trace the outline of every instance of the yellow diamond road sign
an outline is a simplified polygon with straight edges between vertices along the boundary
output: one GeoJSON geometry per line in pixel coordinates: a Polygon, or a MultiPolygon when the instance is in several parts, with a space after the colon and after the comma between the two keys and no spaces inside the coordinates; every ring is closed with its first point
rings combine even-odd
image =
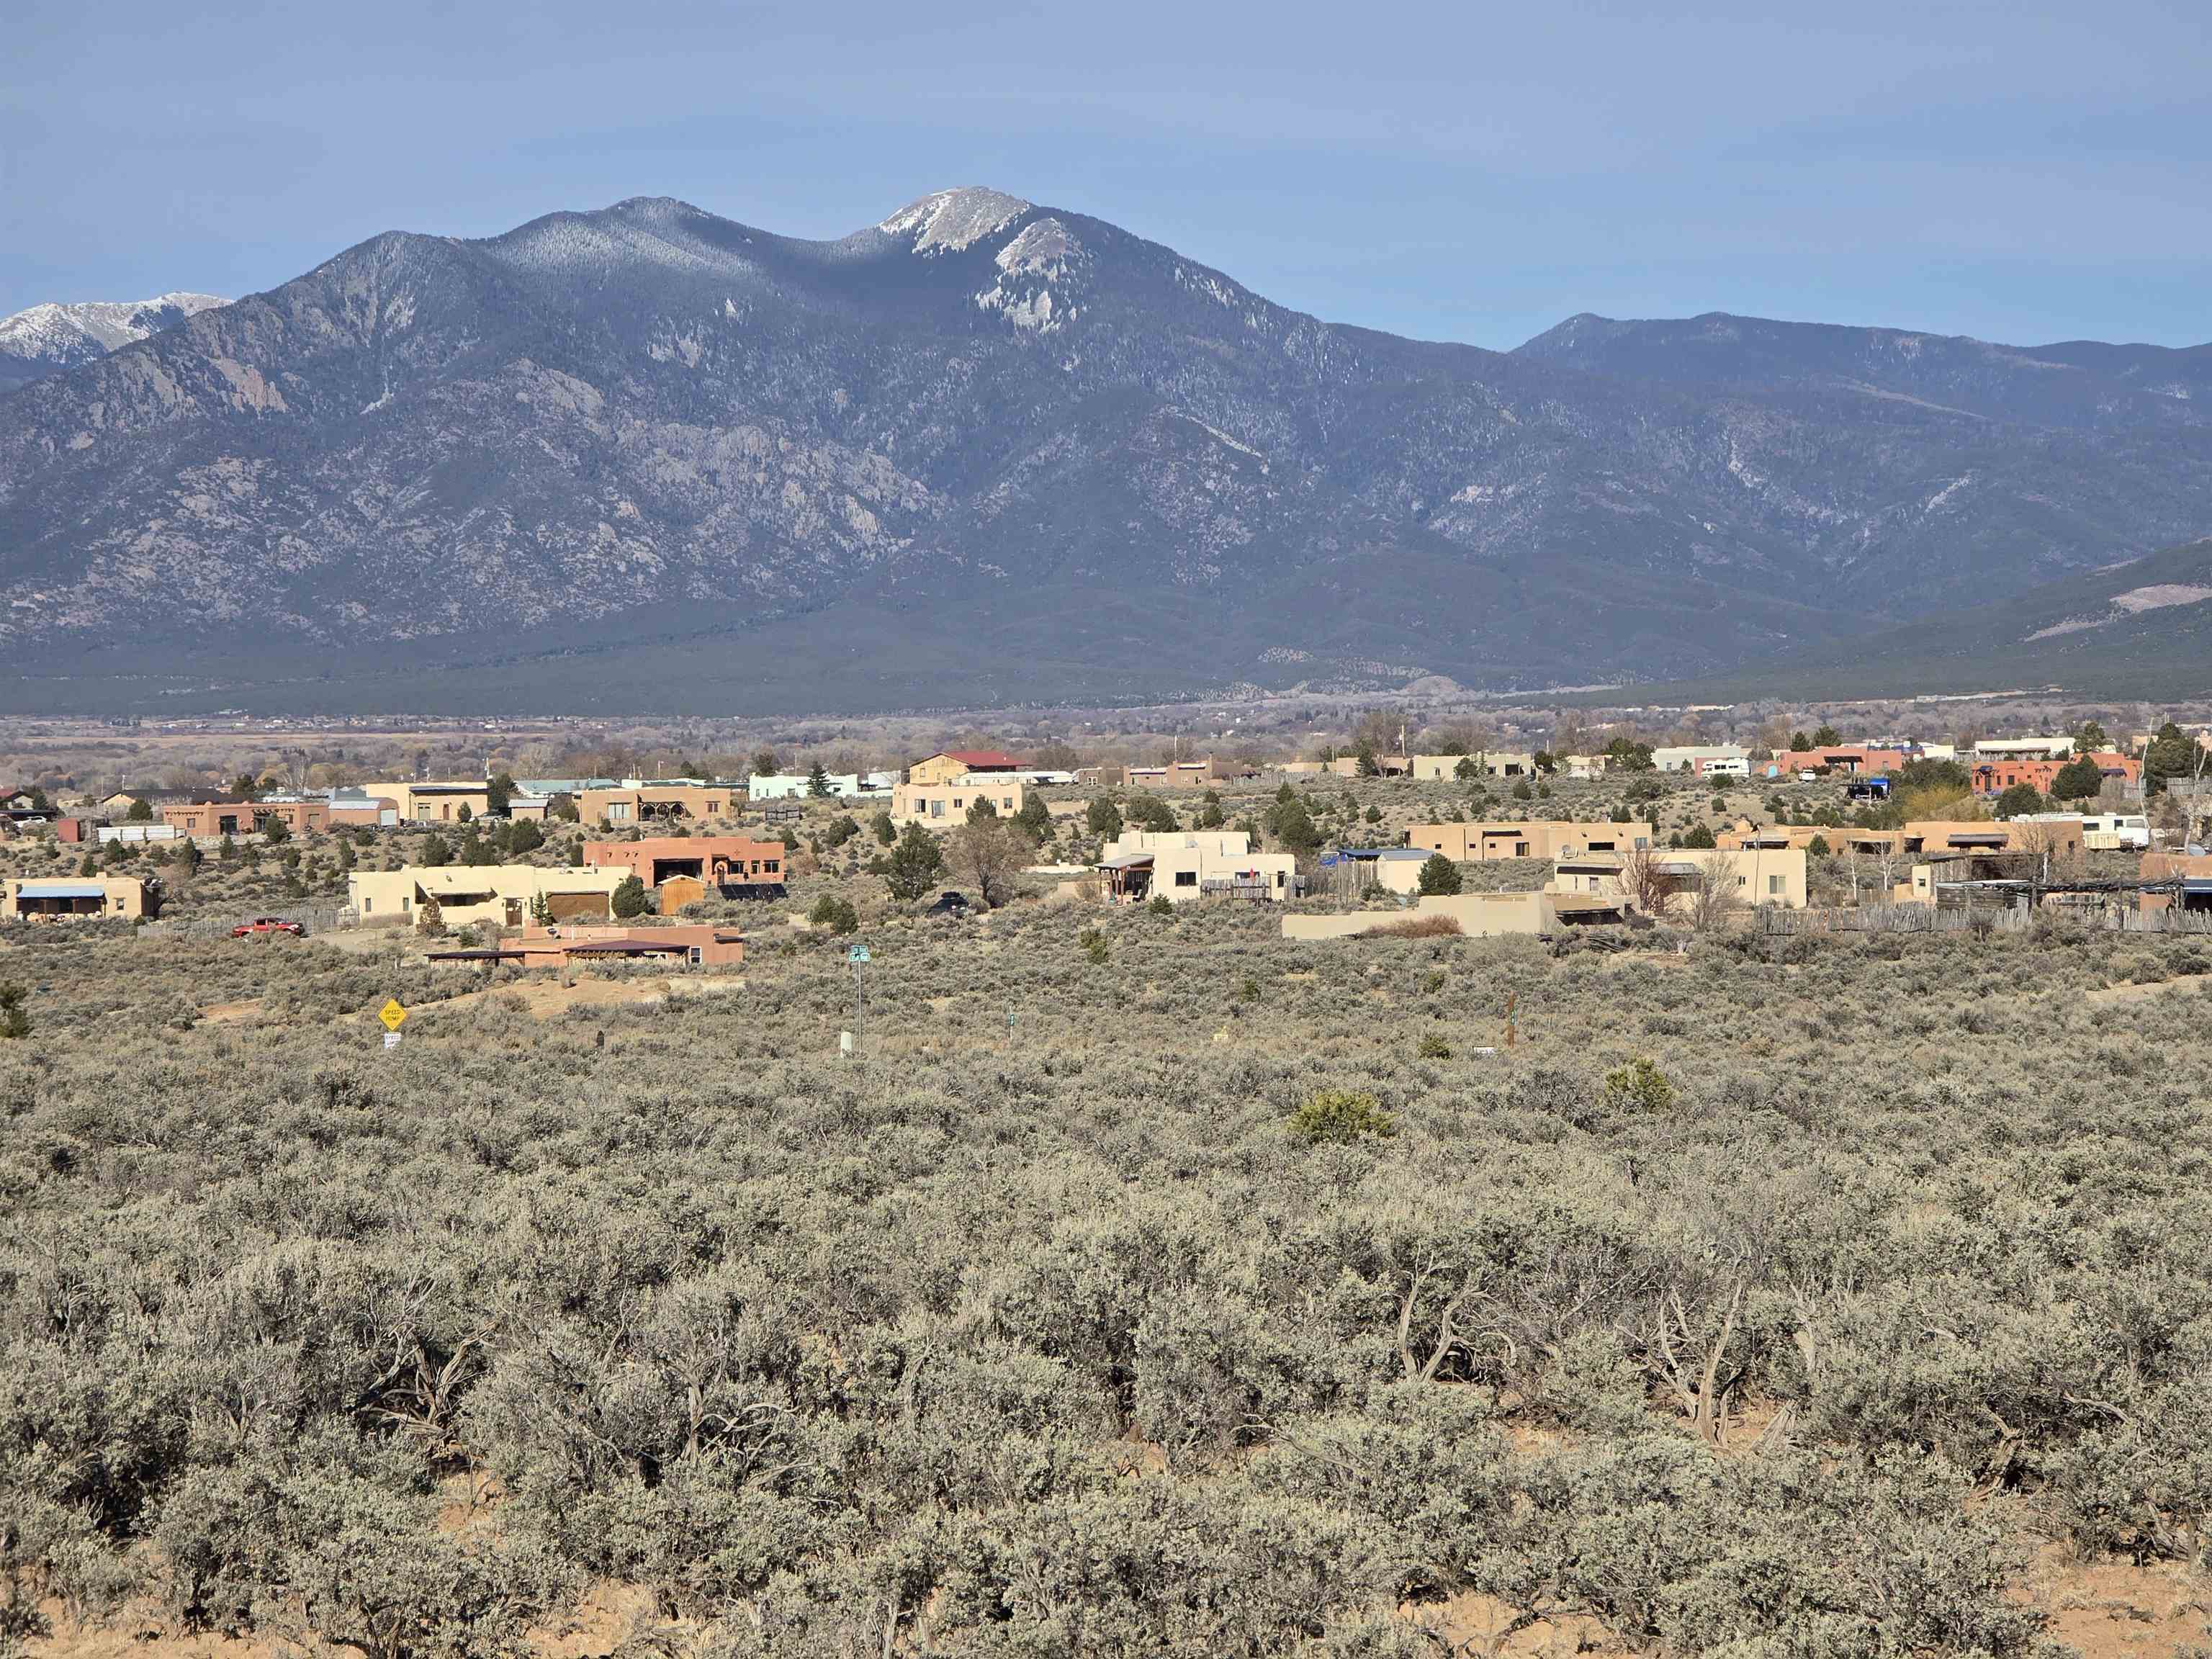
{"type": "Polygon", "coordinates": [[[394,999],[387,1000],[379,1013],[379,1018],[388,1030],[396,1031],[408,1017],[408,1012],[394,999]]]}

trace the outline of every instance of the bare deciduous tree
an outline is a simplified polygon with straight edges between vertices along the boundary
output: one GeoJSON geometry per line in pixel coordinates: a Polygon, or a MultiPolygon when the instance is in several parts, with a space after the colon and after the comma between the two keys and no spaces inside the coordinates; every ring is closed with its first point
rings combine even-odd
{"type": "Polygon", "coordinates": [[[995,908],[1011,896],[1024,859],[1025,843],[1011,823],[994,817],[981,817],[963,824],[947,839],[947,865],[955,878],[975,887],[986,908],[995,908]]]}
{"type": "Polygon", "coordinates": [[[1726,866],[1707,866],[1691,879],[1686,890],[1686,915],[1691,927],[1698,933],[1712,932],[1725,927],[1741,904],[1735,888],[1735,878],[1726,866]]]}

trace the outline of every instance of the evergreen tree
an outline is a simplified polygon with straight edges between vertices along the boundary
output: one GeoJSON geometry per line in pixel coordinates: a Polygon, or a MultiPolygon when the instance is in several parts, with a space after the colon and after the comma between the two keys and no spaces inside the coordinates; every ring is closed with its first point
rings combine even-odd
{"type": "Polygon", "coordinates": [[[944,867],[943,854],[935,837],[916,823],[908,825],[884,860],[884,877],[892,897],[902,902],[912,902],[923,896],[939,882],[944,867]]]}

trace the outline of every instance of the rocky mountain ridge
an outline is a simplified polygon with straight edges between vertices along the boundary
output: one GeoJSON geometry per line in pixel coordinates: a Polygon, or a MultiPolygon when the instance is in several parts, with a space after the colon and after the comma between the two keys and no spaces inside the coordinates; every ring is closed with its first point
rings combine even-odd
{"type": "Polygon", "coordinates": [[[228,303],[218,295],[178,292],[141,301],[41,303],[0,319],[0,392],[8,391],[64,367],[94,358],[179,323],[199,312],[228,303]]]}
{"type": "Polygon", "coordinates": [[[790,240],[659,198],[549,216],[484,241],[389,232],[295,279],[0,397],[0,644],[48,686],[120,673],[206,685],[394,679],[367,696],[402,697],[430,670],[560,707],[707,697],[713,707],[886,707],[1073,696],[1151,696],[1224,685],[1429,672],[1493,688],[1688,675],[1852,635],[2166,546],[2212,526],[2212,438],[2188,354],[2139,368],[2084,347],[2086,394],[2026,396],[2054,372],[1941,342],[1905,349],[1733,319],[1734,355],[1581,318],[1509,355],[1331,325],[1272,304],[1221,273],[1100,220],[981,188],[935,192],[838,241],[790,240]]]}

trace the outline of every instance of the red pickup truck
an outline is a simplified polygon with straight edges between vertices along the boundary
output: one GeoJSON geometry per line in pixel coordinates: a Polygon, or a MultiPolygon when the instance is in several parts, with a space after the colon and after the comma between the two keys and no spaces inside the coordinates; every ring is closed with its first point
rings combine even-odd
{"type": "Polygon", "coordinates": [[[287,934],[295,937],[304,937],[307,930],[303,923],[280,918],[265,917],[240,924],[233,928],[231,935],[234,939],[252,937],[265,937],[278,934],[287,934]]]}

